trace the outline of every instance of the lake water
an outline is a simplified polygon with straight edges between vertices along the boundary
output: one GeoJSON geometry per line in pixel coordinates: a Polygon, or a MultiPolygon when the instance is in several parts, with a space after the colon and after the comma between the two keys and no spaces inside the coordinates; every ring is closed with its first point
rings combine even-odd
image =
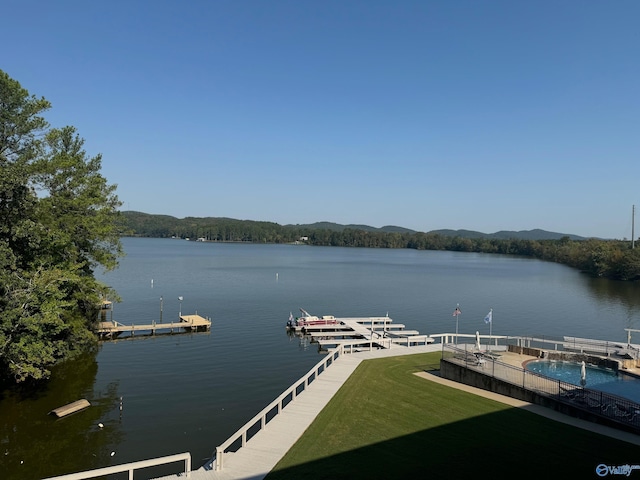
{"type": "Polygon", "coordinates": [[[482,319],[493,308],[492,334],[561,337],[565,335],[626,342],[625,328],[640,328],[640,285],[589,278],[565,266],[528,259],[484,254],[427,251],[189,242],[182,240],[125,238],[123,242],[127,254],[116,271],[98,275],[118,291],[123,301],[114,306],[113,319],[125,324],[160,321],[161,296],[163,321],[177,320],[179,311],[213,318],[212,332],[127,339],[101,343],[98,353],[55,369],[55,379],[37,393],[4,392],[0,402],[0,469],[4,479],[34,479],[182,452],[191,452],[195,467],[210,457],[215,448],[320,360],[317,348],[287,334],[284,327],[291,311],[296,316],[300,307],[315,315],[356,316],[390,316],[395,322],[427,334],[455,332],[454,308],[460,304],[459,332],[489,334],[489,327],[482,319]],[[87,410],[57,421],[47,414],[51,409],[84,397],[93,405],[87,410]]]}

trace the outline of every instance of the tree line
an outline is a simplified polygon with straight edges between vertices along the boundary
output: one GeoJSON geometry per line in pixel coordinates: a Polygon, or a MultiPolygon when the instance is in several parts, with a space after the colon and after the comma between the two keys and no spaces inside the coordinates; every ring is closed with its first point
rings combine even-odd
{"type": "Polygon", "coordinates": [[[183,219],[167,216],[153,215],[136,212],[123,212],[126,230],[132,235],[152,237],[172,237],[224,242],[279,243],[302,242],[310,245],[375,248],[407,248],[421,250],[440,250],[511,255],[529,257],[564,264],[582,271],[592,276],[618,280],[631,281],[640,279],[640,249],[632,249],[629,241],[591,239],[573,240],[567,236],[556,240],[503,239],[484,237],[474,238],[442,235],[437,233],[372,231],[349,228],[338,230],[287,225],[283,226],[276,223],[220,218],[200,218],[188,217],[183,219]]]}

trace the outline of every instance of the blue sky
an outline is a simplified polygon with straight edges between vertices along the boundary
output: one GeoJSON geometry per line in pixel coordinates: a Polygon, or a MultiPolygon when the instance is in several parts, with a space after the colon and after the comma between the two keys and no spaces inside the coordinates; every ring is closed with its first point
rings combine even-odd
{"type": "Polygon", "coordinates": [[[543,229],[586,236],[631,238],[631,205],[640,205],[640,4],[637,0],[471,1],[196,0],[186,1],[58,1],[10,0],[3,2],[3,50],[0,67],[33,95],[46,97],[53,104],[46,117],[53,126],[75,125],[90,155],[103,154],[103,173],[117,188],[124,209],[177,216],[213,216],[296,224],[326,221],[384,226],[397,225],[422,231],[444,228],[485,231],[543,229]]]}

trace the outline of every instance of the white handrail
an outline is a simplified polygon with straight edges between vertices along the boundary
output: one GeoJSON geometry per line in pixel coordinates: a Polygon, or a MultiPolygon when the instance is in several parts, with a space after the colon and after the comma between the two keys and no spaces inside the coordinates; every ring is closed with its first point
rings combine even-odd
{"type": "Polygon", "coordinates": [[[242,438],[242,447],[247,443],[247,433],[250,428],[254,426],[260,421],[260,430],[266,426],[266,417],[277,405],[278,409],[277,413],[280,413],[283,407],[282,401],[290,395],[292,395],[291,403],[297,397],[297,390],[300,385],[304,384],[305,388],[310,384],[309,380],[313,377],[314,380],[338,359],[344,353],[343,346],[341,345],[335,349],[332,349],[328,354],[297,381],[277,398],[245,424],[223,443],[216,448],[215,461],[215,470],[221,470],[223,466],[224,451],[240,438],[242,438]]]}
{"type": "MultiPolygon", "coordinates": [[[[287,396],[292,395],[291,401],[296,400],[298,387],[304,384],[305,389],[310,383],[311,378],[315,379],[337,360],[340,356],[353,351],[354,347],[368,343],[369,350],[373,350],[374,344],[384,344],[386,348],[390,348],[393,342],[391,338],[387,337],[380,342],[356,340],[350,343],[341,344],[336,348],[330,350],[328,354],[284,392],[231,436],[226,441],[216,448],[215,461],[215,470],[221,470],[223,466],[223,457],[226,450],[235,442],[242,438],[242,447],[247,443],[247,431],[260,421],[260,430],[266,426],[268,414],[278,405],[277,416],[285,406],[281,404],[287,396]]],[[[83,480],[105,475],[129,471],[129,479],[133,480],[133,470],[185,460],[185,477],[190,478],[191,464],[191,457],[189,452],[175,455],[93,470],[49,478],[43,480],[83,480]]],[[[425,346],[429,338],[439,339],[443,346],[456,337],[455,333],[441,333],[437,334],[392,339],[398,341],[414,341],[424,338],[425,346]]],[[[519,344],[533,341],[539,341],[558,344],[560,342],[530,337],[513,337],[498,335],[488,336],[480,334],[480,338],[490,338],[497,345],[498,341],[511,338],[518,339],[519,344]]],[[[457,334],[461,338],[475,338],[475,335],[465,334],[457,334]]]]}
{"type": "Polygon", "coordinates": [[[43,480],[82,480],[94,478],[107,475],[125,472],[129,472],[129,480],[133,480],[133,474],[136,469],[146,468],[181,461],[185,461],[184,470],[185,478],[190,478],[191,470],[191,453],[184,453],[135,462],[92,470],[47,478],[43,480]]]}
{"type": "MultiPolygon", "coordinates": [[[[562,339],[547,338],[541,337],[494,335],[489,335],[481,334],[480,338],[484,340],[489,339],[493,344],[497,346],[499,341],[504,341],[515,340],[518,346],[529,347],[534,343],[546,344],[552,346],[553,350],[558,350],[568,343],[562,339]]],[[[445,344],[454,343],[456,337],[456,333],[440,333],[431,335],[429,336],[435,340],[439,340],[441,344],[445,344]]],[[[475,334],[457,334],[457,338],[470,339],[475,339],[475,334]]],[[[610,342],[612,345],[621,342],[610,342]]]]}
{"type": "MultiPolygon", "coordinates": [[[[337,360],[340,356],[352,351],[355,346],[360,346],[364,343],[368,343],[370,351],[374,348],[374,344],[381,343],[380,341],[375,342],[372,340],[365,341],[359,340],[355,340],[350,343],[339,344],[337,348],[330,350],[328,355],[326,356],[290,387],[260,412],[239,429],[223,443],[216,448],[215,458],[214,462],[216,471],[222,470],[224,463],[224,453],[230,446],[241,438],[243,447],[248,440],[247,435],[248,430],[257,425],[260,421],[260,430],[266,426],[266,417],[277,405],[278,409],[276,414],[280,413],[283,407],[282,401],[290,395],[292,395],[292,401],[296,399],[298,387],[304,384],[305,388],[310,384],[309,379],[314,378],[321,374],[320,368],[324,367],[323,372],[337,360]]],[[[381,341],[388,344],[387,348],[391,348],[392,338],[386,338],[381,341]]],[[[420,336],[416,338],[424,339],[425,345],[429,336],[420,336]]],[[[411,340],[415,341],[415,338],[408,337],[407,346],[411,340]]],[[[398,340],[405,341],[405,339],[395,339],[398,340]]]]}

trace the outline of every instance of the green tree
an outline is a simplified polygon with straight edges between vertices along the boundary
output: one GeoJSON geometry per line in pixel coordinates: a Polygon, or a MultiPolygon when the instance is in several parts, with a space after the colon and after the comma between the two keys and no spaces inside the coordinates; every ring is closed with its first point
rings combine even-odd
{"type": "Polygon", "coordinates": [[[94,330],[100,298],[110,290],[98,282],[93,275],[96,267],[115,268],[122,251],[117,209],[120,205],[113,186],[100,174],[101,156],[89,158],[82,147],[84,142],[71,126],[53,130],[41,115],[51,107],[45,99],[32,96],[7,74],[0,70],[0,377],[18,382],[49,377],[51,365],[85,351],[96,344],[94,330]]]}

